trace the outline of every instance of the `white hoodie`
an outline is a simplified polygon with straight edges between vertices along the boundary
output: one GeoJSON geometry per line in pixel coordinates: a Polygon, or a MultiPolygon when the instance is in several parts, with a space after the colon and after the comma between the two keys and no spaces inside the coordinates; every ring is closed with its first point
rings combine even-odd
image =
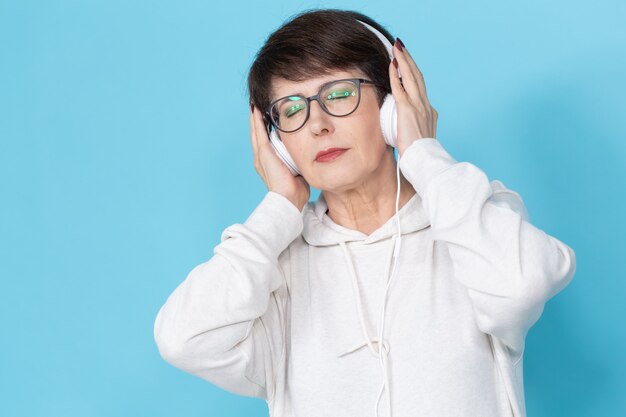
{"type": "Polygon", "coordinates": [[[384,330],[385,364],[381,369],[378,333],[385,289],[389,277],[397,229],[395,215],[369,236],[336,224],[325,214],[327,207],[322,194],[300,212],[286,197],[270,191],[243,224],[234,224],[225,229],[211,259],[195,267],[162,305],[155,322],[154,334],[161,356],[173,365],[233,393],[266,399],[271,417],[374,417],[386,370],[390,386],[378,405],[378,415],[387,416],[390,396],[393,417],[524,417],[523,356],[526,333],[542,314],[545,302],[568,285],[575,272],[575,254],[572,248],[532,225],[519,194],[488,178],[476,165],[452,159],[436,138],[415,140],[399,160],[401,171],[417,192],[399,211],[402,241],[395,274],[387,295],[384,330]]]}

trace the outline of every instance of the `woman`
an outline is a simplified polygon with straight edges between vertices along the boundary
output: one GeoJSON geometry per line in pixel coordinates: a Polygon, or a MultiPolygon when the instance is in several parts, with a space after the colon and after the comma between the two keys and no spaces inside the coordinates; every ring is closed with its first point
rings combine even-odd
{"type": "Polygon", "coordinates": [[[393,43],[393,61],[370,26],[392,43],[395,39],[377,23],[360,13],[336,10],[316,10],[298,15],[271,35],[255,59],[249,74],[251,135],[255,167],[269,191],[243,224],[234,224],[225,229],[211,259],[195,267],[161,307],[155,323],[155,340],[165,361],[234,393],[265,398],[273,417],[374,416],[382,412],[389,416],[524,416],[523,353],[526,333],[541,315],[545,302],[566,286],[575,274],[575,253],[569,246],[530,224],[521,196],[468,162],[457,162],[435,137],[437,113],[429,104],[422,74],[400,39],[393,43]],[[381,104],[391,92],[397,106],[397,162],[380,125],[381,104]],[[274,133],[284,146],[300,174],[295,177],[268,139],[274,133]],[[309,184],[322,191],[317,201],[309,202],[309,184]],[[345,92],[345,103],[334,100],[345,92]]]}

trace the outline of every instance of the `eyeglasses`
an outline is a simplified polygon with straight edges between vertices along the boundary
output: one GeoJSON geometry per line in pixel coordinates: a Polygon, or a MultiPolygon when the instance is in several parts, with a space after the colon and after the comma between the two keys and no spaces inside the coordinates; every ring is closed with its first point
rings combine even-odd
{"type": "Polygon", "coordinates": [[[327,114],[338,117],[348,116],[358,108],[360,101],[361,84],[370,84],[385,87],[366,79],[355,78],[336,80],[323,84],[317,94],[307,98],[301,95],[292,95],[280,98],[272,102],[266,109],[266,113],[271,123],[279,130],[286,133],[294,132],[302,127],[309,118],[311,101],[316,100],[327,114]]]}

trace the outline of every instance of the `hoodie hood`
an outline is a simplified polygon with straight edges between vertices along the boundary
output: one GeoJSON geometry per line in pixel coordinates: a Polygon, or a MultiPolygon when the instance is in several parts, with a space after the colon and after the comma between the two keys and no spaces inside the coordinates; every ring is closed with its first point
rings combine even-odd
{"type": "MultiPolygon", "coordinates": [[[[304,225],[302,233],[304,239],[310,246],[328,246],[337,245],[342,242],[360,241],[365,244],[373,243],[390,238],[397,234],[396,214],[370,235],[338,225],[326,213],[328,207],[323,194],[321,192],[317,200],[306,204],[303,210],[303,219],[304,225]]],[[[402,235],[420,230],[430,225],[430,222],[422,204],[422,200],[419,194],[415,193],[413,197],[398,211],[402,235]]]]}

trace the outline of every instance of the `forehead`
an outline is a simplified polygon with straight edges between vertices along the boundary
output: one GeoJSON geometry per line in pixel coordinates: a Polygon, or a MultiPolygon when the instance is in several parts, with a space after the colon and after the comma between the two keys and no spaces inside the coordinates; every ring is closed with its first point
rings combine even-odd
{"type": "Polygon", "coordinates": [[[346,70],[342,71],[335,71],[329,74],[300,81],[292,81],[281,78],[272,78],[271,95],[271,101],[290,95],[299,94],[308,97],[317,93],[322,85],[330,81],[347,78],[367,78],[363,72],[359,70],[346,70]]]}

